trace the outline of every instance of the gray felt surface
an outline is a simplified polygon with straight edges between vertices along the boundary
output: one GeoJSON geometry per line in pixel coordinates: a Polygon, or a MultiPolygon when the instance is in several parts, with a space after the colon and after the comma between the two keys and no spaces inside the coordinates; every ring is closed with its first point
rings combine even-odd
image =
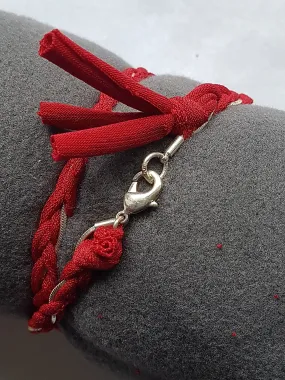
{"type": "MultiPolygon", "coordinates": [[[[237,106],[228,109],[214,118],[205,129],[186,142],[172,160],[157,210],[135,215],[127,227],[122,263],[109,273],[94,276],[94,283],[68,312],[62,324],[63,330],[73,344],[78,347],[92,360],[106,364],[126,378],[133,376],[137,367],[141,372],[140,378],[157,379],[203,380],[234,379],[268,380],[285,378],[284,309],[284,231],[285,227],[284,184],[285,112],[256,106],[237,106]],[[217,243],[223,243],[223,250],[216,249],[217,243]],[[280,294],[277,301],[273,294],[280,294]]],[[[0,122],[2,134],[0,156],[1,178],[1,201],[0,299],[3,308],[22,313],[30,307],[29,278],[30,264],[29,253],[30,241],[41,208],[48,194],[53,188],[60,165],[51,161],[47,129],[42,126],[35,113],[40,100],[55,100],[90,106],[96,101],[96,92],[37,56],[38,39],[50,28],[31,21],[1,14],[0,19],[0,87],[0,122]]],[[[73,246],[83,231],[97,220],[108,218],[121,209],[123,196],[146,154],[164,148],[172,138],[139,149],[90,160],[82,185],[76,214],[69,222],[59,255],[61,268],[72,253],[73,246]]],[[[185,78],[161,76],[147,79],[144,84],[166,96],[184,95],[197,84],[185,78]]],[[[127,65],[96,45],[76,39],[85,47],[120,68],[127,65]]],[[[120,104],[116,110],[127,109],[120,104]]]]}

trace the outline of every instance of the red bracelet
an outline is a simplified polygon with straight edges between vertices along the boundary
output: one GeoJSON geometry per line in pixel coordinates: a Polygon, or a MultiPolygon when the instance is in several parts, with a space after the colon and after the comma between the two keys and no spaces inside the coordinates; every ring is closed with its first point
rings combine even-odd
{"type": "Polygon", "coordinates": [[[51,137],[52,155],[55,160],[68,159],[59,177],[56,187],[43,208],[38,228],[32,241],[32,258],[34,263],[31,280],[35,310],[29,322],[29,331],[34,332],[46,332],[56,328],[58,323],[63,318],[65,308],[76,300],[77,293],[89,285],[94,270],[109,270],[119,262],[122,252],[123,227],[129,215],[150,206],[156,206],[156,199],[162,188],[162,176],[147,170],[148,161],[153,157],[159,157],[166,166],[170,157],[184,140],[190,137],[214,115],[234,104],[250,104],[254,101],[246,95],[237,93],[217,84],[201,84],[184,97],[167,98],[137,83],[153,75],[142,68],[135,69],[129,68],[121,72],[76,44],[58,30],[54,30],[44,36],[40,44],[39,54],[63,69],[101,92],[99,102],[92,108],[87,108],[51,102],[41,102],[39,112],[43,123],[72,131],[56,134],[51,137]],[[72,216],[75,208],[77,189],[88,157],[113,153],[141,146],[160,139],[170,134],[179,136],[165,154],[157,153],[148,156],[144,162],[143,169],[134,179],[131,187],[125,197],[125,208],[115,218],[96,225],[87,231],[78,243],[71,259],[66,265],[57,279],[57,247],[63,231],[66,218],[72,216]],[[149,193],[139,193],[136,188],[138,180],[143,177],[154,185],[149,193]],[[111,112],[118,101],[141,112],[111,112]]]}

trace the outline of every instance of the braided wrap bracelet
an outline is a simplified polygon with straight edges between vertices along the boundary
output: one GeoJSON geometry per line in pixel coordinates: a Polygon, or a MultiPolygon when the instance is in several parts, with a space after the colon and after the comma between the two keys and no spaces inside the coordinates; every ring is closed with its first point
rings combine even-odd
{"type": "Polygon", "coordinates": [[[41,214],[38,228],[32,241],[32,257],[34,264],[32,271],[31,282],[35,310],[29,321],[28,329],[35,333],[49,331],[57,327],[59,321],[63,318],[66,307],[75,302],[78,292],[87,288],[92,278],[92,271],[109,270],[119,263],[123,250],[122,241],[125,227],[131,215],[151,207],[157,207],[157,200],[163,188],[163,179],[167,172],[169,161],[184,141],[203,129],[211,117],[232,105],[251,104],[253,100],[246,95],[237,93],[217,84],[201,84],[184,97],[167,98],[143,86],[138,82],[153,75],[142,68],[135,69],[129,68],[121,72],[77,45],[58,30],[53,30],[44,36],[40,44],[40,55],[101,92],[99,102],[91,109],[72,105],[49,102],[40,102],[39,115],[44,123],[68,131],[51,136],[52,156],[55,161],[67,160],[53,192],[46,202],[41,214]],[[96,223],[85,232],[76,244],[73,256],[63,269],[59,277],[57,275],[57,252],[67,219],[73,215],[75,209],[77,191],[88,157],[113,153],[141,146],[160,139],[170,134],[176,136],[172,144],[163,152],[153,152],[144,159],[141,169],[134,177],[130,187],[125,195],[123,210],[118,212],[110,219],[96,223]],[[111,112],[119,101],[139,111],[123,113],[111,112]],[[161,174],[148,168],[149,163],[153,158],[159,159],[163,166],[161,174]],[[139,182],[145,180],[151,189],[143,192],[138,190],[139,182]]]}

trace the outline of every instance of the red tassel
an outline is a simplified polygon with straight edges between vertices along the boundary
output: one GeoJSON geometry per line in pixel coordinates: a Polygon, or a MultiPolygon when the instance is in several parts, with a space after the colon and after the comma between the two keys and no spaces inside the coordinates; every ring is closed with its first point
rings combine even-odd
{"type": "Polygon", "coordinates": [[[61,134],[51,136],[51,144],[53,149],[52,156],[55,161],[69,158],[71,155],[77,157],[96,156],[113,153],[137,147],[138,137],[139,135],[140,145],[144,145],[161,139],[169,133],[167,129],[171,122],[172,115],[158,115],[137,120],[130,120],[124,123],[114,124],[102,127],[61,134]]]}
{"type": "Polygon", "coordinates": [[[171,108],[171,103],[168,99],[137,83],[127,76],[81,47],[64,35],[58,30],[55,29],[45,35],[40,44],[39,55],[47,59],[77,78],[88,84],[92,87],[125,104],[133,108],[149,114],[157,114],[161,112],[170,112],[171,108]]]}
{"type": "Polygon", "coordinates": [[[111,97],[141,112],[135,113],[116,113],[100,111],[56,103],[42,102],[39,113],[43,122],[64,128],[80,131],[54,135],[51,140],[53,148],[53,159],[58,160],[74,157],[86,157],[112,153],[141,146],[160,139],[170,133],[183,135],[185,139],[190,137],[194,131],[205,123],[213,112],[217,113],[223,110],[231,103],[239,99],[245,104],[252,103],[252,99],[243,94],[239,95],[223,86],[211,84],[202,84],[185,96],[169,99],[141,85],[113,67],[85,50],[76,44],[57,30],[53,30],[44,37],[40,45],[39,54],[88,84],[111,97]]]}

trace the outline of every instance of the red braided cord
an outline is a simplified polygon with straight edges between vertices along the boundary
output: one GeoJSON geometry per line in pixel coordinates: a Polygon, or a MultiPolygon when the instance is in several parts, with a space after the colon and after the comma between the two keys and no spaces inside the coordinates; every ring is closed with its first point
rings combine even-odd
{"type": "Polygon", "coordinates": [[[85,165],[86,159],[70,159],[64,167],[60,175],[55,189],[49,198],[44,207],[40,218],[39,227],[34,236],[32,244],[32,258],[34,262],[34,266],[32,270],[32,278],[31,285],[34,296],[33,302],[36,308],[48,301],[49,294],[57,283],[57,261],[55,249],[59,234],[61,213],[61,209],[64,205],[65,211],[67,216],[71,216],[75,206],[75,201],[78,184],[85,165]]]}
{"type": "MultiPolygon", "coordinates": [[[[69,217],[72,216],[76,201],[76,194],[80,179],[80,177],[84,170],[87,159],[77,158],[73,158],[68,161],[64,167],[60,175],[55,189],[46,203],[42,211],[38,229],[34,236],[32,244],[32,258],[34,262],[31,278],[31,287],[34,294],[33,302],[36,310],[29,322],[29,327],[31,331],[36,332],[50,331],[54,326],[51,322],[51,316],[56,314],[58,322],[62,317],[64,308],[75,300],[78,289],[83,289],[87,287],[91,277],[91,271],[86,264],[80,266],[81,270],[78,270],[79,266],[75,259],[80,256],[75,252],[72,260],[67,264],[62,273],[60,281],[67,280],[64,284],[58,291],[52,302],[49,303],[49,298],[52,291],[58,283],[56,246],[59,235],[61,215],[61,210],[64,205],[65,214],[69,217]]],[[[101,93],[99,100],[95,105],[93,109],[111,111],[119,101],[113,99],[106,95],[101,93]]],[[[139,81],[153,75],[142,68],[135,69],[129,68],[124,71],[125,75],[129,76],[135,81],[139,81]]],[[[79,253],[86,244],[86,243],[80,245],[79,253]]]]}
{"type": "MultiPolygon", "coordinates": [[[[64,311],[67,306],[75,301],[78,291],[84,289],[89,285],[92,275],[92,270],[109,270],[119,263],[122,253],[123,226],[114,229],[112,225],[108,227],[100,227],[95,230],[92,239],[85,240],[76,248],[72,258],[65,266],[61,274],[59,287],[51,301],[48,300],[41,304],[33,315],[29,322],[29,329],[34,332],[47,332],[52,330],[55,326],[51,317],[56,316],[57,323],[63,316],[64,311]]],[[[52,289],[56,286],[53,286],[48,295],[49,297],[52,289]]]]}

